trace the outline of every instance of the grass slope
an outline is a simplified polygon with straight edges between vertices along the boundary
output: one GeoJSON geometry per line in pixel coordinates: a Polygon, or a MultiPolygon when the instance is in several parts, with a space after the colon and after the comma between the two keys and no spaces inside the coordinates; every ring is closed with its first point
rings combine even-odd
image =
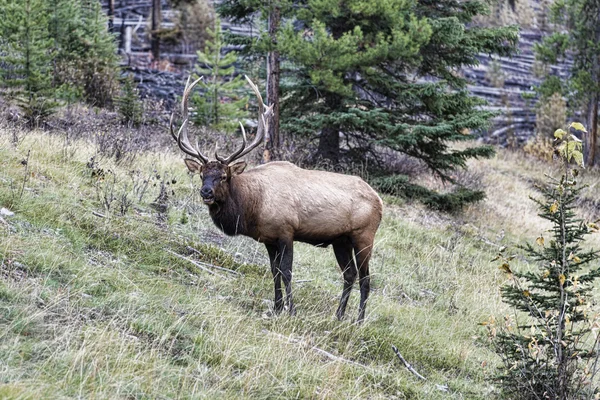
{"type": "Polygon", "coordinates": [[[178,153],[144,154],[120,166],[96,153],[93,145],[82,142],[68,143],[59,137],[37,132],[28,134],[17,147],[12,142],[12,132],[0,127],[0,205],[16,213],[0,220],[0,398],[20,399],[63,398],[127,398],[136,399],[199,398],[456,399],[488,397],[496,391],[486,379],[497,363],[486,344],[479,323],[504,312],[498,288],[505,278],[490,260],[499,247],[525,237],[532,240],[544,229],[528,196],[533,193],[531,182],[542,180],[549,167],[505,152],[493,160],[473,162],[469,177],[488,189],[489,199],[456,217],[433,213],[417,205],[387,204],[372,262],[373,288],[364,325],[352,324],[358,309],[358,292],[353,292],[346,321],[339,322],[333,317],[342,288],[341,275],[331,249],[320,249],[300,244],[295,247],[294,284],[298,316],[269,316],[273,287],[264,247],[244,237],[227,238],[214,227],[193,189],[198,180],[191,181],[178,153]],[[170,252],[239,271],[239,276],[216,271],[220,276],[209,274],[170,252]],[[391,350],[392,343],[426,380],[420,381],[402,366],[391,350]],[[160,215],[156,202],[162,182],[166,189],[168,210],[160,215]],[[191,254],[187,245],[200,251],[191,254]]]}

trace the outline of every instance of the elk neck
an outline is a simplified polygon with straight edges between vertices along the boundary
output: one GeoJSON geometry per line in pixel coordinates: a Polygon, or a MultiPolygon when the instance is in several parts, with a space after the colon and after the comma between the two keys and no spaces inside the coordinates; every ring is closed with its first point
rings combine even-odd
{"type": "Polygon", "coordinates": [[[209,213],[215,225],[227,235],[231,236],[240,235],[252,236],[252,232],[254,224],[251,219],[252,212],[247,207],[253,202],[248,199],[244,199],[243,191],[239,184],[240,179],[236,176],[231,178],[227,195],[224,200],[215,203],[209,206],[209,213]]]}

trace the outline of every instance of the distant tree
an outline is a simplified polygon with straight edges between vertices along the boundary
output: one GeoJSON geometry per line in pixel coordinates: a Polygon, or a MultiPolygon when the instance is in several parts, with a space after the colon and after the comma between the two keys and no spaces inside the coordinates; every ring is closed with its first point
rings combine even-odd
{"type": "Polygon", "coordinates": [[[85,102],[99,106],[106,106],[110,104],[118,86],[119,66],[119,58],[117,52],[118,46],[114,35],[108,31],[107,17],[102,10],[100,2],[96,0],[82,0],[82,12],[81,19],[83,23],[83,34],[79,42],[78,57],[74,57],[75,66],[82,73],[81,82],[83,86],[85,102]]]}
{"type": "Polygon", "coordinates": [[[121,94],[115,98],[116,106],[124,124],[128,126],[138,126],[141,124],[143,115],[143,109],[141,100],[140,100],[138,91],[132,76],[128,75],[122,79],[121,90],[121,94]]]}
{"type": "Polygon", "coordinates": [[[207,38],[207,28],[214,26],[215,13],[211,2],[204,0],[178,0],[171,3],[179,10],[178,20],[176,20],[175,39],[179,41],[183,52],[204,48],[205,42],[207,38]]]}
{"type": "Polygon", "coordinates": [[[107,19],[102,10],[99,2],[92,0],[51,0],[49,29],[54,45],[55,56],[54,63],[54,79],[55,85],[60,86],[60,96],[66,99],[80,98],[91,104],[99,106],[106,106],[110,104],[118,87],[119,65],[119,59],[117,53],[117,45],[114,35],[108,31],[107,19]]]}
{"type": "Polygon", "coordinates": [[[52,80],[53,62],[55,55],[52,39],[49,30],[49,20],[46,0],[0,0],[0,9],[4,10],[4,17],[0,18],[0,84],[6,91],[7,96],[15,101],[22,110],[30,126],[37,126],[49,115],[53,112],[58,103],[54,100],[55,91],[52,80]]]}
{"type": "MultiPolygon", "coordinates": [[[[600,101],[600,2],[593,0],[565,0],[554,2],[550,8],[551,12],[551,22],[566,28],[548,35],[542,43],[536,46],[536,57],[543,62],[551,64],[555,63],[560,59],[565,59],[568,51],[572,55],[573,65],[570,78],[565,80],[554,77],[549,78],[556,91],[560,90],[571,97],[570,103],[580,107],[586,113],[588,132],[584,135],[586,164],[591,167],[600,161],[600,144],[598,128],[598,105],[600,101]]],[[[546,92],[550,85],[546,84],[546,92]]]]}
{"type": "Polygon", "coordinates": [[[45,117],[58,105],[57,100],[65,100],[72,101],[81,98],[92,104],[102,106],[109,105],[118,83],[117,78],[119,70],[115,39],[107,30],[107,21],[99,2],[94,0],[0,0],[0,8],[7,11],[10,18],[0,18],[0,53],[2,68],[0,77],[3,86],[7,87],[8,93],[22,107],[28,119],[33,122],[45,117]]]}
{"type": "Polygon", "coordinates": [[[203,89],[201,94],[193,94],[192,101],[197,110],[195,119],[198,124],[209,126],[217,130],[232,132],[237,129],[239,121],[247,116],[248,112],[244,109],[248,102],[248,97],[243,95],[242,88],[246,85],[241,75],[235,75],[235,64],[238,56],[235,51],[231,51],[224,55],[221,25],[217,18],[214,29],[208,29],[209,38],[204,51],[198,51],[198,64],[195,69],[196,73],[205,79],[198,85],[203,89]]]}

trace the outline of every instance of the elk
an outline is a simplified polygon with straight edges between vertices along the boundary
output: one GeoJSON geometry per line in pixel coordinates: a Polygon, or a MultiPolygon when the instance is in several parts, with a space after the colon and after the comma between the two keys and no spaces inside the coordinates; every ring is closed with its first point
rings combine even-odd
{"type": "Polygon", "coordinates": [[[234,162],[255,149],[263,140],[273,108],[266,106],[256,85],[246,76],[248,82],[258,101],[259,109],[257,132],[253,141],[248,146],[244,126],[240,123],[243,140],[241,146],[228,157],[222,157],[215,151],[216,161],[211,161],[199,150],[197,142],[195,146],[190,143],[187,132],[188,120],[188,99],[194,87],[202,78],[191,83],[189,78],[183,93],[181,108],[183,122],[175,135],[172,115],[169,130],[182,151],[192,158],[186,158],[185,163],[191,173],[200,174],[202,181],[200,194],[215,225],[227,235],[245,235],[265,245],[269,256],[275,291],[274,311],[279,314],[284,308],[281,281],[285,288],[285,298],[290,315],[296,315],[292,295],[292,285],[293,242],[297,241],[324,247],[332,245],[337,262],[343,273],[344,285],[336,315],[339,320],[343,318],[352,287],[358,275],[360,288],[359,323],[364,319],[366,304],[370,290],[369,262],[372,253],[374,237],[381,221],[383,204],[377,193],[364,181],[358,177],[323,171],[302,169],[288,162],[270,162],[251,169],[245,172],[246,162],[242,161],[234,162]]]}

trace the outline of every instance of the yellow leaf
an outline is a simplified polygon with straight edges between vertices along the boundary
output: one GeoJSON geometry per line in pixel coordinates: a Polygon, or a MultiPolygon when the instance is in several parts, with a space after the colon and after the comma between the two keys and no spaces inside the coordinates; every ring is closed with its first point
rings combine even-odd
{"type": "Polygon", "coordinates": [[[575,160],[577,164],[583,168],[585,167],[584,164],[583,154],[581,152],[577,151],[574,151],[572,155],[575,160]]]}
{"type": "Polygon", "coordinates": [[[543,278],[547,278],[550,274],[550,271],[549,270],[545,270],[542,275],[543,278]]]}
{"type": "Polygon", "coordinates": [[[508,263],[504,263],[498,268],[505,272],[511,274],[512,272],[512,271],[509,264],[508,263]]]}
{"type": "Polygon", "coordinates": [[[574,256],[573,258],[573,262],[574,261],[577,263],[581,262],[581,260],[578,256],[574,256]]]}
{"type": "Polygon", "coordinates": [[[583,125],[581,123],[577,122],[574,122],[569,125],[569,128],[573,128],[573,129],[587,133],[587,131],[583,125]]]}
{"type": "Polygon", "coordinates": [[[540,246],[544,246],[544,240],[543,236],[541,236],[536,239],[536,243],[540,246]]]}
{"type": "Polygon", "coordinates": [[[523,295],[526,297],[531,297],[531,295],[530,291],[526,290],[524,292],[523,290],[523,295]]]}
{"type": "Polygon", "coordinates": [[[550,213],[554,214],[555,213],[559,210],[558,209],[559,206],[556,200],[552,204],[549,209],[550,213]]]}
{"type": "Polygon", "coordinates": [[[558,278],[559,280],[560,285],[563,286],[566,280],[566,278],[564,274],[560,274],[558,278]]]}
{"type": "Polygon", "coordinates": [[[565,131],[561,129],[557,129],[554,133],[554,137],[562,140],[564,136],[566,133],[565,131]]]}

